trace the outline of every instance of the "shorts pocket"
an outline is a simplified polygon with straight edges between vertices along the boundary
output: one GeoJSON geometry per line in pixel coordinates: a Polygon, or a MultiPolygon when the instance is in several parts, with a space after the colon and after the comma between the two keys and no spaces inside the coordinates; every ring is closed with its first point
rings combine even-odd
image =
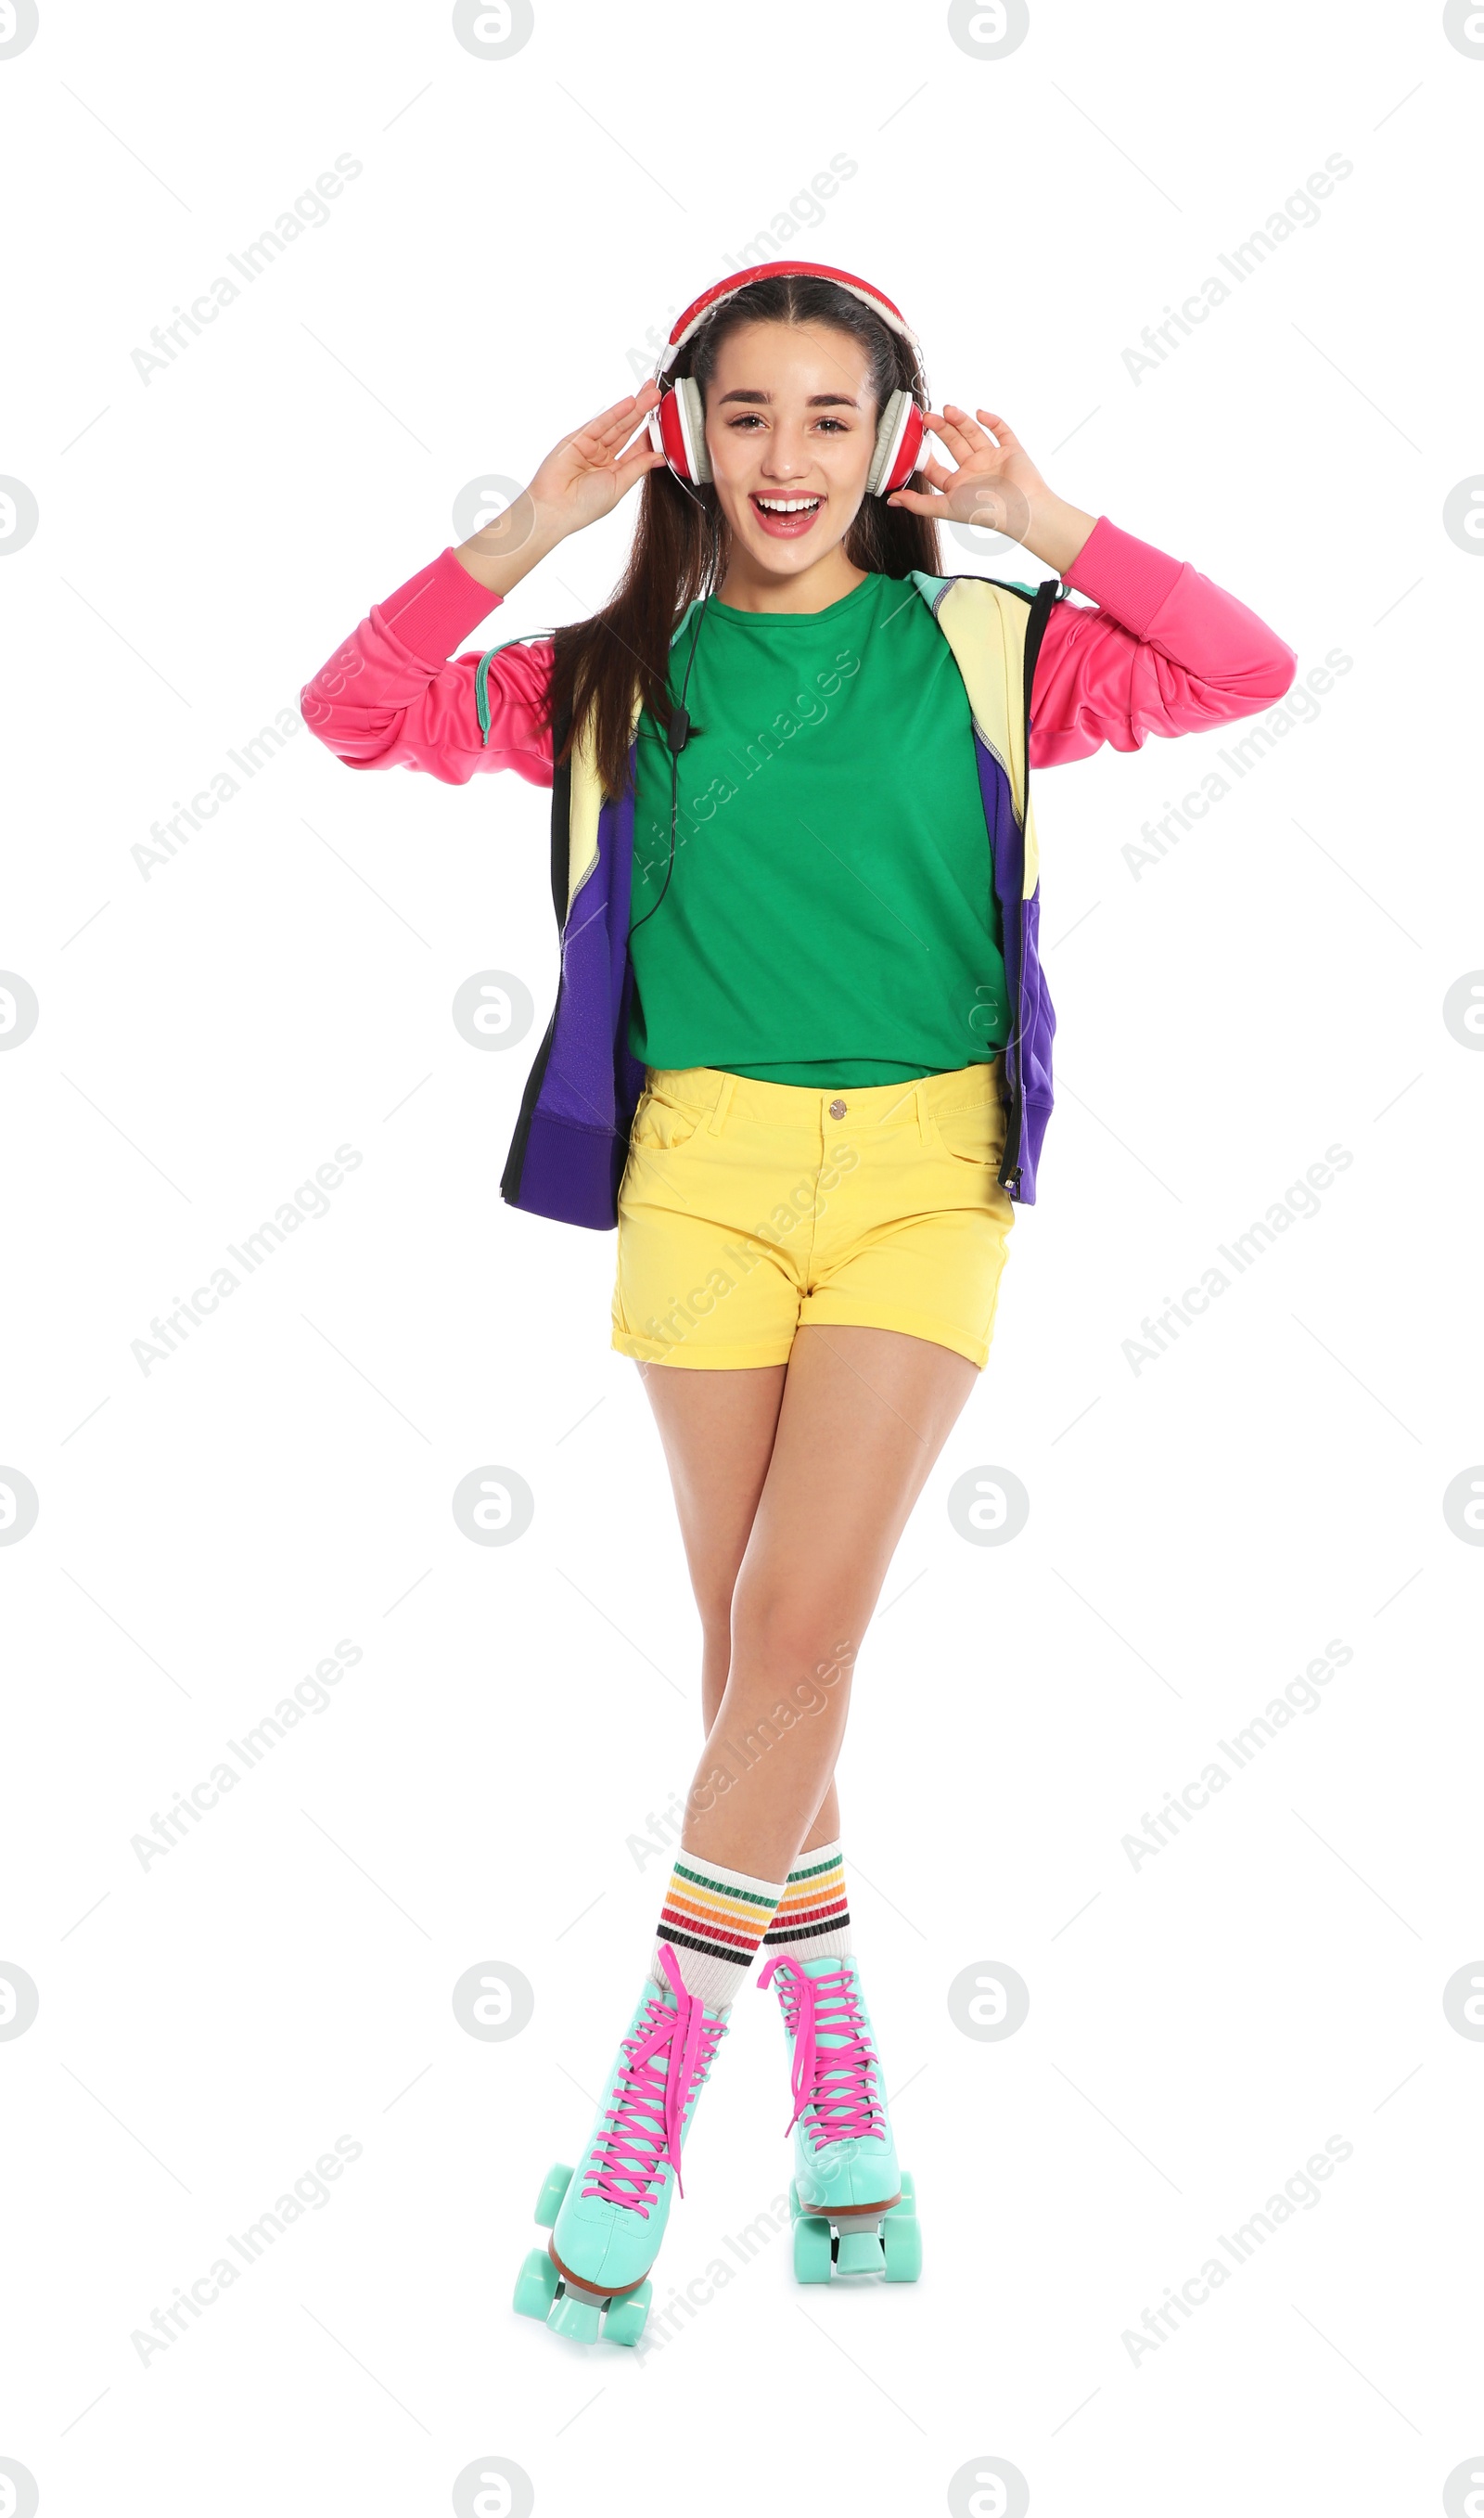
{"type": "Polygon", "coordinates": [[[933,1114],[933,1125],[941,1150],[953,1160],[977,1169],[993,1168],[996,1175],[1005,1146],[1005,1115],[1000,1105],[987,1105],[982,1107],[966,1107],[933,1114]]]}
{"type": "Polygon", "coordinates": [[[701,1125],[705,1113],[647,1089],[641,1096],[630,1131],[629,1148],[651,1153],[675,1150],[688,1143],[701,1125]]]}

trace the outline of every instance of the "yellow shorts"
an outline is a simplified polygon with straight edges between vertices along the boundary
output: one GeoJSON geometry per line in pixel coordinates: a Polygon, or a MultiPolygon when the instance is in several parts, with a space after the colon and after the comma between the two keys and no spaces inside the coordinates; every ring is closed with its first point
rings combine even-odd
{"type": "Polygon", "coordinates": [[[798,1326],[817,1324],[890,1328],[949,1347],[982,1368],[987,1360],[1013,1206],[996,1180],[1004,1140],[1001,1059],[910,1083],[825,1091],[739,1077],[721,1069],[648,1070],[620,1190],[612,1345],[633,1360],[700,1368],[749,1368],[785,1362],[798,1326]]]}

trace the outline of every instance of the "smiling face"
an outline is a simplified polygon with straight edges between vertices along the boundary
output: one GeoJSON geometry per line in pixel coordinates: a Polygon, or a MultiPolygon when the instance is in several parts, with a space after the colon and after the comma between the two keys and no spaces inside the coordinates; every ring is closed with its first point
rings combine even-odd
{"type": "MultiPolygon", "coordinates": [[[[826,325],[757,322],[739,326],[723,339],[705,393],[706,441],[716,492],[733,538],[727,585],[733,588],[785,585],[817,570],[816,590],[839,575],[849,581],[834,590],[847,592],[863,576],[845,557],[842,544],[865,496],[878,416],[868,349],[848,333],[826,325]]],[[[819,590],[821,605],[835,594],[819,590]]]]}

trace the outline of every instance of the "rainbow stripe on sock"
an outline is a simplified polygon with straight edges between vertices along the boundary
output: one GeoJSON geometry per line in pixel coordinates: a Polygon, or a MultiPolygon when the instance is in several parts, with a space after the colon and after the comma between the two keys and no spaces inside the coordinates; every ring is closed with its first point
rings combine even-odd
{"type": "Polygon", "coordinates": [[[849,1927],[850,1920],[841,1853],[837,1849],[822,1860],[808,1861],[788,1875],[784,1896],[764,1939],[769,1949],[784,1943],[803,1940],[849,1927]]]}
{"type": "Polygon", "coordinates": [[[693,1860],[676,1860],[657,1928],[659,1938],[743,1968],[749,1966],[774,1912],[774,1893],[744,1889],[708,1874],[693,1860]]]}

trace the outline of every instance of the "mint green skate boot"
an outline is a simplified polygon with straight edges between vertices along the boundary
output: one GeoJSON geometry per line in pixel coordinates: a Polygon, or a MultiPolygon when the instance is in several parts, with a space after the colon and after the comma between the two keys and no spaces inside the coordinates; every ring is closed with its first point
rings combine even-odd
{"type": "Polygon", "coordinates": [[[853,1955],[801,1958],[782,1953],[767,1962],[757,1980],[761,1992],[776,1975],[791,2055],[796,2174],[789,2192],[795,2278],[802,2282],[827,2282],[833,2274],[882,2273],[888,2281],[916,2281],[921,2269],[921,2246],[912,2177],[900,2170],[886,2108],[882,2074],[853,1955]]]}
{"type": "Polygon", "coordinates": [[[597,2115],[581,2170],[556,2165],[547,2173],[533,2217],[552,2232],[548,2249],[529,2252],[517,2280],[513,2303],[516,2312],[544,2321],[553,2331],[586,2343],[605,2338],[629,2347],[640,2342],[651,2301],[650,2274],[668,2220],[672,2186],[681,2192],[680,2154],[691,2114],[726,2027],[723,2018],[687,1993],[672,1950],[661,1943],[659,1954],[666,1989],[648,1979],[606,2083],[609,2097],[597,2115]]]}

